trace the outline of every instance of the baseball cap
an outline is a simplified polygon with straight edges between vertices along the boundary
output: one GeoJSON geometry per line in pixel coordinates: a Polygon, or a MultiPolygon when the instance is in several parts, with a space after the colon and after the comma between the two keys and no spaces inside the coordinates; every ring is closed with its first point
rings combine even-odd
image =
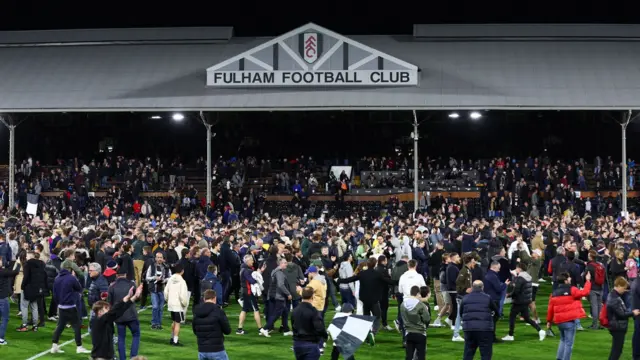
{"type": "Polygon", "coordinates": [[[313,273],[317,273],[318,272],[318,268],[315,266],[311,266],[306,270],[305,274],[313,273]]]}

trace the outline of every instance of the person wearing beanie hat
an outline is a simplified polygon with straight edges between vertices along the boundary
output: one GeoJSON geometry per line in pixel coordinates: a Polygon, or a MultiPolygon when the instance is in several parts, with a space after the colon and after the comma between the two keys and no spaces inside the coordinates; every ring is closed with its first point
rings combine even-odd
{"type": "MultiPolygon", "coordinates": [[[[132,335],[132,342],[130,352],[130,357],[137,356],[140,343],[140,325],[134,301],[126,303],[126,309],[114,322],[116,323],[118,335],[118,342],[117,340],[119,359],[126,359],[126,329],[128,328],[132,335]]],[[[131,290],[136,288],[135,282],[127,278],[129,272],[123,267],[117,267],[117,277],[114,283],[109,287],[108,294],[108,301],[111,307],[115,307],[118,302],[124,302],[131,290]]]]}
{"type": "Polygon", "coordinates": [[[117,269],[118,268],[117,263],[113,260],[112,260],[106,263],[107,268],[104,272],[103,275],[104,277],[107,281],[110,286],[116,279],[117,269]]]}

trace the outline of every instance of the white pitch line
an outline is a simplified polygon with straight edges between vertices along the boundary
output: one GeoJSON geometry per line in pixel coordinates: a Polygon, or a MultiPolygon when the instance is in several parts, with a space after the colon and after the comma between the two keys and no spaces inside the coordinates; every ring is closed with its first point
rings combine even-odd
{"type": "MultiPolygon", "coordinates": [[[[27,359],[25,360],[34,360],[51,353],[51,349],[42,352],[27,359]]],[[[59,345],[59,349],[65,346],[75,342],[75,338],[71,340],[67,341],[59,345]]],[[[84,338],[91,334],[88,332],[86,333],[81,335],[81,338],[84,338]]],[[[138,314],[147,309],[145,308],[137,311],[138,314]]]]}

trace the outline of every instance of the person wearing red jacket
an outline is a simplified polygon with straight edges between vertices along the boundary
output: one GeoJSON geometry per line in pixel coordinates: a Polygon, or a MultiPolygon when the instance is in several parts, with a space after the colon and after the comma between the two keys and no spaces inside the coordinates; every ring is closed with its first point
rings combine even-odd
{"type": "Polygon", "coordinates": [[[557,353],[556,359],[563,360],[570,360],[576,332],[580,319],[587,317],[582,305],[581,298],[589,296],[591,289],[591,277],[590,272],[586,274],[584,288],[581,290],[571,285],[571,278],[569,274],[565,272],[558,275],[557,278],[558,287],[554,290],[550,298],[547,313],[547,328],[550,329],[552,322],[556,324],[560,331],[560,341],[557,353]]]}

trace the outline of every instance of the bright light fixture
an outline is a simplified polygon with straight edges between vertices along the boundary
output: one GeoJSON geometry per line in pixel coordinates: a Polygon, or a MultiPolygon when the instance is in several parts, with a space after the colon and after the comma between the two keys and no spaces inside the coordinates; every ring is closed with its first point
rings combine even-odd
{"type": "Polygon", "coordinates": [[[174,115],[173,113],[172,119],[175,121],[180,121],[184,120],[184,115],[180,113],[175,113],[174,115]]]}
{"type": "Polygon", "coordinates": [[[471,112],[469,116],[470,116],[471,119],[476,120],[481,118],[482,116],[483,115],[479,112],[476,111],[472,112],[471,112]]]}
{"type": "Polygon", "coordinates": [[[151,119],[156,120],[158,120],[162,118],[162,117],[158,115],[153,115],[155,116],[151,116],[151,119]]]}
{"type": "Polygon", "coordinates": [[[452,119],[456,119],[459,118],[459,114],[456,112],[452,112],[454,113],[451,113],[447,116],[452,119]]]}

